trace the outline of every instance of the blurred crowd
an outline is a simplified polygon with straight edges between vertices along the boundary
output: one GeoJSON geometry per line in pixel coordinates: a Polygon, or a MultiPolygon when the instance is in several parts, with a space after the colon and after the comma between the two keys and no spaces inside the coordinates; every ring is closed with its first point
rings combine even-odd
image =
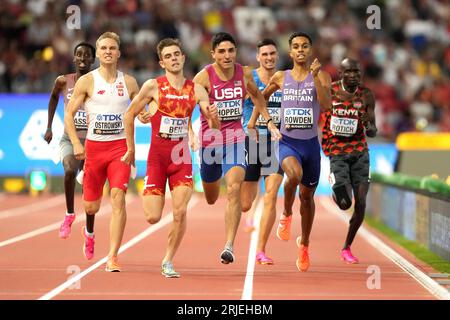
{"type": "Polygon", "coordinates": [[[210,39],[215,32],[224,31],[232,33],[238,42],[238,61],[243,64],[256,66],[256,43],[264,37],[272,38],[278,43],[280,54],[280,69],[291,68],[288,53],[288,36],[295,31],[304,31],[312,36],[315,55],[335,80],[338,76],[338,65],[345,55],[360,59],[364,73],[364,83],[375,93],[377,122],[381,136],[392,141],[400,132],[417,130],[426,131],[450,131],[450,84],[449,80],[450,58],[450,11],[449,0],[388,0],[384,1],[362,0],[333,1],[329,0],[92,0],[65,1],[46,0],[1,0],[0,5],[0,92],[27,93],[50,91],[57,75],[73,72],[73,48],[78,42],[87,41],[93,44],[99,35],[105,31],[116,31],[122,39],[120,69],[135,76],[140,84],[161,73],[156,56],[156,42],[165,37],[181,38],[187,56],[186,75],[190,78],[205,65],[211,62],[210,39]],[[373,14],[365,11],[372,3],[380,7],[380,29],[368,29],[367,20],[373,14]],[[79,16],[80,29],[71,29],[74,23],[79,16]]]}

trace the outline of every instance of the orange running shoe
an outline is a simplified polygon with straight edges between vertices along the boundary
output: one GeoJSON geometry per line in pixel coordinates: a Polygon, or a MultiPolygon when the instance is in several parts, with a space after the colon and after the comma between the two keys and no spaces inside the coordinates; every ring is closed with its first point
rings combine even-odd
{"type": "Polygon", "coordinates": [[[278,238],[281,240],[288,241],[290,238],[290,232],[292,219],[292,215],[291,215],[287,217],[283,215],[282,216],[281,218],[280,218],[276,233],[278,238]]]}
{"type": "MultiPolygon", "coordinates": [[[[302,272],[306,272],[308,269],[310,265],[308,250],[308,247],[303,245],[300,245],[298,251],[298,257],[296,261],[296,265],[298,270],[302,272]]],[[[299,244],[299,242],[297,239],[297,244],[299,244]]]]}
{"type": "Polygon", "coordinates": [[[105,271],[110,272],[121,272],[121,268],[119,264],[118,265],[118,260],[117,256],[112,256],[108,257],[108,260],[106,264],[105,271]]]}

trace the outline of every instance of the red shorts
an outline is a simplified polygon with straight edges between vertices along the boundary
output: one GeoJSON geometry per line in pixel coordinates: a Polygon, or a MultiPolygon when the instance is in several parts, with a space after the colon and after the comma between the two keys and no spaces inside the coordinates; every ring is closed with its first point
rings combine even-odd
{"type": "Polygon", "coordinates": [[[127,152],[127,147],[125,139],[110,141],[98,141],[86,140],[85,145],[86,160],[84,166],[83,193],[84,200],[89,201],[96,201],[102,197],[104,184],[107,178],[111,189],[118,188],[126,191],[130,177],[131,166],[124,163],[120,158],[127,152]]]}
{"type": "Polygon", "coordinates": [[[168,181],[170,190],[172,190],[176,187],[181,186],[193,187],[192,172],[192,163],[190,153],[183,156],[183,150],[190,151],[186,143],[186,148],[180,149],[180,155],[186,161],[176,161],[174,164],[172,157],[172,146],[167,147],[152,145],[148,155],[146,176],[144,182],[144,186],[143,195],[164,195],[165,193],[167,179],[168,181]]]}

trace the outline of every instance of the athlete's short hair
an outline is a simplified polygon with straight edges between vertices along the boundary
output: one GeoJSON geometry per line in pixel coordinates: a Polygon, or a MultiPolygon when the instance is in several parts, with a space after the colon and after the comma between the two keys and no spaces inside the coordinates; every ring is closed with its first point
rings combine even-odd
{"type": "Polygon", "coordinates": [[[292,34],[291,34],[289,38],[289,48],[292,44],[292,42],[294,38],[299,37],[303,37],[307,38],[311,46],[313,44],[312,41],[311,37],[306,33],[302,32],[296,32],[292,34]]]}
{"type": "Polygon", "coordinates": [[[277,49],[277,45],[275,41],[269,38],[265,38],[263,39],[257,43],[257,46],[258,52],[260,48],[264,46],[271,45],[275,46],[277,49]]]}
{"type": "Polygon", "coordinates": [[[236,46],[236,42],[232,35],[228,33],[224,32],[219,32],[213,36],[211,42],[213,52],[217,46],[222,42],[227,41],[231,42],[234,46],[236,46]]]}
{"type": "Polygon", "coordinates": [[[165,47],[174,46],[178,46],[183,54],[183,48],[182,48],[180,40],[175,38],[163,38],[157,45],[157,53],[160,60],[162,60],[162,55],[161,57],[162,52],[165,47]]]}
{"type": "Polygon", "coordinates": [[[116,41],[118,45],[119,48],[120,46],[120,39],[119,35],[114,32],[108,31],[109,32],[105,32],[97,39],[96,43],[96,47],[98,47],[99,42],[104,39],[108,38],[112,39],[116,41]]]}
{"type": "Polygon", "coordinates": [[[75,47],[73,51],[74,56],[75,55],[78,48],[81,47],[86,47],[90,49],[93,57],[95,58],[95,54],[96,50],[90,43],[84,42],[80,42],[82,43],[78,43],[75,47]]]}

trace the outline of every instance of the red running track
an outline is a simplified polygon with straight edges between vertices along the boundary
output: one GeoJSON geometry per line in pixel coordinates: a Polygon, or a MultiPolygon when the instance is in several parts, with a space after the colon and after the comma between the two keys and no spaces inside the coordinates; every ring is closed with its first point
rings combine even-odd
{"type": "MultiPolygon", "coordinates": [[[[165,279],[160,272],[160,263],[164,254],[171,217],[164,218],[170,210],[171,204],[168,198],[162,221],[151,228],[143,218],[141,198],[136,195],[129,195],[127,203],[128,218],[123,245],[147,229],[147,234],[138,242],[121,253],[119,257],[124,272],[118,273],[104,272],[104,263],[99,262],[108,253],[108,242],[110,206],[106,197],[96,220],[96,237],[95,258],[89,262],[85,260],[81,250],[82,240],[80,229],[84,222],[84,214],[78,214],[69,240],[58,239],[58,228],[65,212],[65,204],[61,195],[51,195],[35,198],[13,195],[1,195],[0,204],[0,299],[140,299],[163,300],[225,300],[250,299],[261,300],[350,299],[437,299],[433,294],[361,236],[357,235],[352,250],[360,259],[360,264],[348,265],[340,260],[339,252],[346,233],[347,225],[335,212],[327,198],[316,197],[316,214],[310,246],[311,267],[307,273],[298,272],[295,263],[297,250],[295,241],[300,229],[300,218],[297,199],[294,209],[295,214],[292,225],[293,239],[287,242],[278,240],[273,229],[267,247],[267,253],[276,263],[271,266],[255,265],[253,251],[250,255],[252,234],[245,233],[242,222],[235,243],[235,264],[221,265],[219,256],[225,242],[224,216],[225,198],[220,198],[214,206],[208,206],[202,194],[196,194],[191,202],[192,207],[188,212],[188,228],[184,239],[174,260],[175,269],[182,274],[180,279],[165,279]],[[75,276],[81,277],[74,285],[67,280],[75,276]],[[378,282],[374,281],[373,269],[379,270],[378,282]],[[65,287],[58,291],[54,290],[65,283],[65,287]]],[[[429,273],[433,270],[378,234],[376,235],[424,273],[429,273]]],[[[76,196],[76,211],[81,213],[81,198],[76,196]]],[[[282,198],[277,203],[278,214],[282,209],[282,198]]]]}

